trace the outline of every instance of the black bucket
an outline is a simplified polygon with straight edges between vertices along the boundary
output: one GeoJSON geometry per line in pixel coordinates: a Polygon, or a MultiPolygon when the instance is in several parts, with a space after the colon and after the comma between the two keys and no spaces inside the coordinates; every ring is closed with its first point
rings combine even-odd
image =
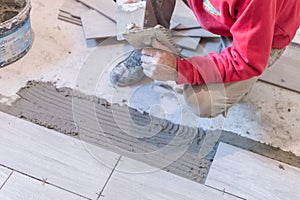
{"type": "Polygon", "coordinates": [[[0,0],[0,68],[15,61],[25,55],[28,51],[32,43],[33,38],[32,33],[30,21],[30,13],[31,7],[30,0],[0,0]]]}

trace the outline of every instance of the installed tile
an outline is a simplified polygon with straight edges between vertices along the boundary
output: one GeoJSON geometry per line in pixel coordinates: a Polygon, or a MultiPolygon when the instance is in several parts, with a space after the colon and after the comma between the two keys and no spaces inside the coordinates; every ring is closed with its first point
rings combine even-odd
{"type": "Polygon", "coordinates": [[[2,167],[0,167],[0,188],[1,188],[11,173],[12,171],[6,168],[2,167]]]}
{"type": "Polygon", "coordinates": [[[0,113],[0,163],[13,169],[30,175],[40,179],[47,179],[48,182],[71,191],[75,192],[90,198],[96,198],[97,194],[103,187],[112,170],[110,166],[114,166],[118,159],[119,155],[106,151],[96,147],[91,148],[79,140],[33,124],[5,114],[0,113]],[[105,158],[105,162],[109,162],[109,165],[98,159],[98,154],[105,158]]]}
{"type": "Polygon", "coordinates": [[[205,184],[210,186],[239,196],[249,200],[280,200],[278,199],[293,200],[300,199],[300,169],[259,155],[233,146],[224,143],[220,143],[217,153],[213,162],[205,184]]]}
{"type": "Polygon", "coordinates": [[[88,199],[58,188],[44,183],[29,177],[22,175],[18,173],[14,172],[10,178],[0,192],[0,199],[3,200],[83,200],[88,199]]]}
{"type": "Polygon", "coordinates": [[[219,200],[224,199],[229,200],[238,200],[239,198],[224,194],[220,191],[208,187],[161,170],[130,159],[122,157],[116,169],[104,190],[100,199],[107,200],[114,200],[118,199],[127,200],[134,200],[138,199],[149,200],[193,200],[191,199],[200,200],[219,200]]]}

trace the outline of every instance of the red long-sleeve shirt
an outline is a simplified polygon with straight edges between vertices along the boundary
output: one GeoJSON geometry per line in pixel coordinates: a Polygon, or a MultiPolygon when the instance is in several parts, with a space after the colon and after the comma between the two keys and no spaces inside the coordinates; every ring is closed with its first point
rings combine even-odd
{"type": "Polygon", "coordinates": [[[233,45],[225,49],[220,53],[211,53],[203,57],[198,56],[187,59],[177,59],[178,75],[178,84],[199,84],[215,82],[222,82],[226,83],[244,80],[260,75],[266,67],[270,54],[271,48],[281,49],[287,46],[293,38],[300,24],[300,0],[188,0],[190,6],[197,18],[201,26],[211,32],[219,35],[233,37],[233,45]]]}

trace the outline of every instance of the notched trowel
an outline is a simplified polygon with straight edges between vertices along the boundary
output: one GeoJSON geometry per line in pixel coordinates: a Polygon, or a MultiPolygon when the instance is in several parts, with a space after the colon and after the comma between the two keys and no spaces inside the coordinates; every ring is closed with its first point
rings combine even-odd
{"type": "Polygon", "coordinates": [[[134,28],[129,31],[129,33],[123,34],[124,38],[128,41],[128,43],[134,47],[135,49],[126,59],[116,65],[110,74],[110,80],[113,86],[127,86],[132,85],[140,81],[144,76],[141,59],[141,56],[138,51],[146,47],[153,47],[154,40],[160,43],[165,47],[166,47],[176,55],[180,57],[180,50],[173,41],[171,36],[171,32],[167,29],[160,25],[158,25],[153,28],[142,29],[140,28],[134,28]]]}
{"type": "Polygon", "coordinates": [[[127,40],[129,44],[133,46],[135,50],[129,54],[129,56],[115,66],[112,70],[110,74],[110,81],[113,86],[127,86],[135,84],[141,80],[144,76],[142,65],[141,58],[139,51],[145,47],[153,47],[152,43],[154,39],[155,39],[163,45],[170,49],[174,54],[179,55],[180,52],[172,40],[170,31],[159,25],[153,28],[144,29],[145,19],[146,5],[146,1],[138,0],[117,0],[118,5],[117,12],[117,40],[127,40]],[[127,3],[130,1],[132,3],[127,3]]]}
{"type": "MultiPolygon", "coordinates": [[[[180,50],[174,42],[172,38],[171,31],[167,29],[160,25],[156,25],[155,27],[151,28],[142,29],[136,28],[133,29],[128,33],[123,34],[124,37],[128,42],[131,45],[137,50],[142,49],[146,47],[153,47],[153,44],[154,40],[155,40],[161,44],[166,47],[177,56],[181,57],[180,50]]],[[[157,48],[159,47],[154,47],[157,48]]],[[[166,49],[161,49],[164,50],[166,49]]]]}

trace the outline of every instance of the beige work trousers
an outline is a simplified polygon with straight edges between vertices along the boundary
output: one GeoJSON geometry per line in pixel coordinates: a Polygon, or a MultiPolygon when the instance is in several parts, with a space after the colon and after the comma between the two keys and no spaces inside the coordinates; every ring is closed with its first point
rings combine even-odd
{"type": "MultiPolygon", "coordinates": [[[[226,115],[227,110],[242,99],[242,97],[248,93],[256,82],[259,77],[255,77],[250,79],[242,81],[224,84],[220,83],[215,83],[199,85],[184,85],[184,94],[185,100],[187,104],[191,109],[193,113],[200,117],[214,117],[220,114],[226,115]]],[[[272,49],[270,55],[268,63],[268,68],[281,56],[285,49],[277,50],[279,49],[272,49]]]]}

